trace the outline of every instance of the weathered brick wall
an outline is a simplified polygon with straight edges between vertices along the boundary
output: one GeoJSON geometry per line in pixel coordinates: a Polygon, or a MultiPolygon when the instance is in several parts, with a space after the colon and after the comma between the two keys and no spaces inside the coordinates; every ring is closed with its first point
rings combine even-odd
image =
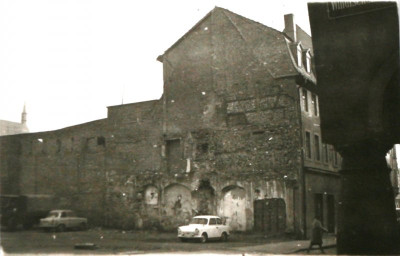
{"type": "Polygon", "coordinates": [[[19,155],[21,154],[21,150],[20,136],[12,136],[4,136],[0,137],[0,178],[1,194],[18,194],[20,189],[19,187],[20,177],[20,173],[21,165],[19,161],[19,155]]]}
{"type": "MultiPolygon", "coordinates": [[[[264,27],[225,11],[216,9],[163,55],[165,86],[164,90],[166,119],[166,137],[181,138],[183,162],[191,161],[191,186],[196,187],[200,179],[209,179],[217,198],[214,203],[220,215],[237,211],[233,209],[227,210],[222,208],[229,207],[223,197],[230,196],[231,186],[243,189],[245,198],[241,216],[245,216],[237,228],[241,230],[252,229],[253,213],[253,201],[257,196],[285,198],[288,215],[287,221],[293,230],[294,225],[293,192],[301,166],[301,137],[297,87],[293,73],[293,69],[284,37],[280,32],[264,27]],[[256,187],[261,195],[254,195],[256,187]]],[[[177,169],[172,175],[184,175],[186,170],[182,167],[180,173],[177,169]]]]}
{"type": "MultiPolygon", "coordinates": [[[[106,138],[105,129],[105,119],[93,122],[84,124],[59,130],[46,132],[18,135],[19,142],[21,145],[21,151],[15,156],[9,155],[10,158],[16,157],[20,166],[19,171],[19,193],[24,194],[50,194],[59,197],[59,204],[53,206],[56,208],[70,208],[75,210],[81,215],[88,217],[90,223],[98,225],[102,223],[102,207],[104,199],[104,192],[105,188],[104,177],[105,148],[102,138],[106,138]]],[[[11,170],[7,166],[6,169],[11,170]]]]}
{"type": "Polygon", "coordinates": [[[195,214],[218,214],[227,218],[228,223],[236,230],[249,230],[253,228],[254,200],[265,198],[284,198],[286,205],[288,230],[293,230],[300,212],[294,202],[300,198],[297,191],[301,161],[301,138],[298,93],[286,43],[282,33],[217,8],[163,56],[164,70],[164,94],[160,100],[109,107],[107,119],[51,132],[30,134],[21,141],[21,154],[14,152],[21,164],[20,187],[23,193],[54,193],[64,198],[65,207],[75,208],[88,216],[92,223],[127,229],[158,227],[174,230],[177,225],[185,223],[195,214]]]}
{"type": "Polygon", "coordinates": [[[161,157],[161,153],[163,145],[162,136],[162,110],[160,101],[150,101],[139,103],[109,107],[108,118],[108,122],[109,136],[107,141],[106,182],[107,186],[106,191],[106,225],[116,227],[127,229],[143,227],[143,222],[147,220],[148,213],[153,217],[157,211],[151,208],[145,209],[144,198],[146,188],[150,185],[157,184],[156,189],[163,176],[161,169],[162,162],[161,157]]]}

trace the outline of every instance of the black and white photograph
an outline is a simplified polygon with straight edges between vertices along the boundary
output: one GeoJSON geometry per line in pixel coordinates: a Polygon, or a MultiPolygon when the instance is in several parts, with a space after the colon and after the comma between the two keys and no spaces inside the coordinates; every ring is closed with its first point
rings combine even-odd
{"type": "Polygon", "coordinates": [[[240,0],[148,0],[0,0],[0,254],[5,255],[204,255],[400,255],[400,108],[399,1],[351,1],[240,0]]]}

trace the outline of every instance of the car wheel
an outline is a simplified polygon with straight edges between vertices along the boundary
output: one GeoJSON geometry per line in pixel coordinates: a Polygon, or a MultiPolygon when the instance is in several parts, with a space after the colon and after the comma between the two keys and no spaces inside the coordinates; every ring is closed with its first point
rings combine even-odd
{"type": "Polygon", "coordinates": [[[64,232],[66,228],[67,227],[63,224],[61,224],[56,227],[56,232],[64,232]]]}
{"type": "Polygon", "coordinates": [[[83,222],[83,223],[80,224],[79,229],[83,231],[87,230],[87,224],[83,222]]]}
{"type": "Polygon", "coordinates": [[[208,239],[208,237],[206,233],[203,233],[201,237],[201,243],[206,243],[208,239]]]}
{"type": "Polygon", "coordinates": [[[226,242],[228,240],[228,236],[226,232],[223,232],[221,235],[221,241],[226,242]]]}

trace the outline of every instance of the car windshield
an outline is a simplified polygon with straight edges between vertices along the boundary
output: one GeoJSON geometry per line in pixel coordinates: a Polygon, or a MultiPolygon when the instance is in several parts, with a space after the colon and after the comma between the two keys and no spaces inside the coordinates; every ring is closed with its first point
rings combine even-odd
{"type": "Polygon", "coordinates": [[[192,224],[207,224],[207,221],[209,221],[205,218],[193,218],[191,222],[189,223],[192,224]]]}
{"type": "Polygon", "coordinates": [[[57,217],[58,216],[58,212],[48,212],[50,213],[46,216],[49,217],[57,217]]]}

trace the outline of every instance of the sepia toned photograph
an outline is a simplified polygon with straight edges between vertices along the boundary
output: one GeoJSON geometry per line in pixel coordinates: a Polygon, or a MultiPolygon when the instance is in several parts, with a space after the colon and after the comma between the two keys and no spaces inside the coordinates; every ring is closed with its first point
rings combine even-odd
{"type": "Polygon", "coordinates": [[[0,254],[5,255],[306,255],[400,255],[400,106],[399,3],[395,1],[305,1],[167,0],[134,1],[130,0],[2,0],[0,6],[0,254]]]}

